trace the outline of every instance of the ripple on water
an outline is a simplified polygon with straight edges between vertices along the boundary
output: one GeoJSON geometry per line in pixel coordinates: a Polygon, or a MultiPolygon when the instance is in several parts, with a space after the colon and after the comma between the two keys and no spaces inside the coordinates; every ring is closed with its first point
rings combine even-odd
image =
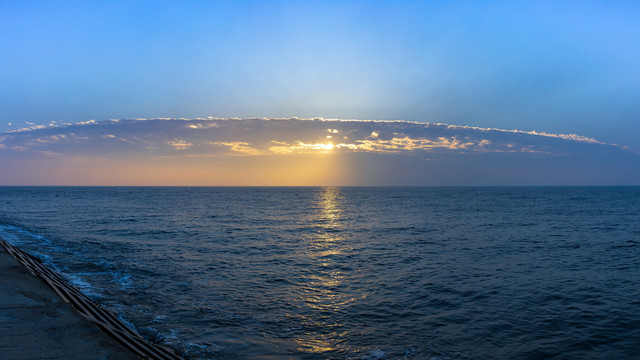
{"type": "Polygon", "coordinates": [[[640,299],[639,188],[19,188],[0,188],[0,235],[51,264],[152,339],[170,345],[193,359],[221,358],[226,359],[334,359],[634,358],[640,345],[640,299]]]}

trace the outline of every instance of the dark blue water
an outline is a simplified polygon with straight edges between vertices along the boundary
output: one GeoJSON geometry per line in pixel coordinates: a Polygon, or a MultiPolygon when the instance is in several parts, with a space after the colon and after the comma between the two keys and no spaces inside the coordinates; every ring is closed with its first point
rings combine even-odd
{"type": "Polygon", "coordinates": [[[105,306],[116,311],[143,335],[171,346],[190,359],[593,359],[638,358],[640,354],[640,187],[478,188],[37,188],[0,187],[0,236],[40,257],[105,306]]]}

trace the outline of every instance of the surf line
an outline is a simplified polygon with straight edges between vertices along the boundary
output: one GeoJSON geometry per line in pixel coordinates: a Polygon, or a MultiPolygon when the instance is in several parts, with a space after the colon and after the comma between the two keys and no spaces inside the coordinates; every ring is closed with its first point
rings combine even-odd
{"type": "Polygon", "coordinates": [[[149,342],[136,332],[128,327],[111,312],[103,308],[64,280],[59,275],[42,264],[40,260],[10,244],[0,238],[0,245],[23,265],[35,276],[41,279],[59,295],[62,299],[73,307],[84,317],[118,342],[143,359],[156,360],[184,360],[169,349],[149,342]]]}

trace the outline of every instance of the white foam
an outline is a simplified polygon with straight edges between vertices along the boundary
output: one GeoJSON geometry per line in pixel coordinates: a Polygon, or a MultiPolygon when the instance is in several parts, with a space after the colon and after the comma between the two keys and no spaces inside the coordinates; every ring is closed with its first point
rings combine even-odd
{"type": "Polygon", "coordinates": [[[94,291],[96,289],[77,275],[67,273],[57,266],[52,256],[44,253],[40,250],[46,249],[53,252],[60,252],[63,248],[58,246],[54,246],[49,238],[39,234],[35,234],[29,231],[19,227],[11,225],[0,225],[0,236],[9,243],[17,247],[23,247],[27,245],[26,251],[30,254],[41,260],[46,266],[60,274],[64,279],[77,288],[86,295],[95,300],[99,300],[102,296],[98,293],[94,291]]]}
{"type": "Polygon", "coordinates": [[[2,239],[14,246],[20,243],[20,241],[19,237],[8,231],[17,229],[16,228],[16,227],[8,225],[0,225],[0,235],[2,239]]]}

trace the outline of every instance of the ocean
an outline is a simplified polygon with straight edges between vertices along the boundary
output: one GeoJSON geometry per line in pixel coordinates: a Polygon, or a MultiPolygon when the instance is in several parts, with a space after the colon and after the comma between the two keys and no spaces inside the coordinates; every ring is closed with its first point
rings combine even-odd
{"type": "Polygon", "coordinates": [[[640,187],[134,187],[0,187],[0,237],[39,258],[147,338],[170,347],[189,359],[640,359],[640,187]]]}

